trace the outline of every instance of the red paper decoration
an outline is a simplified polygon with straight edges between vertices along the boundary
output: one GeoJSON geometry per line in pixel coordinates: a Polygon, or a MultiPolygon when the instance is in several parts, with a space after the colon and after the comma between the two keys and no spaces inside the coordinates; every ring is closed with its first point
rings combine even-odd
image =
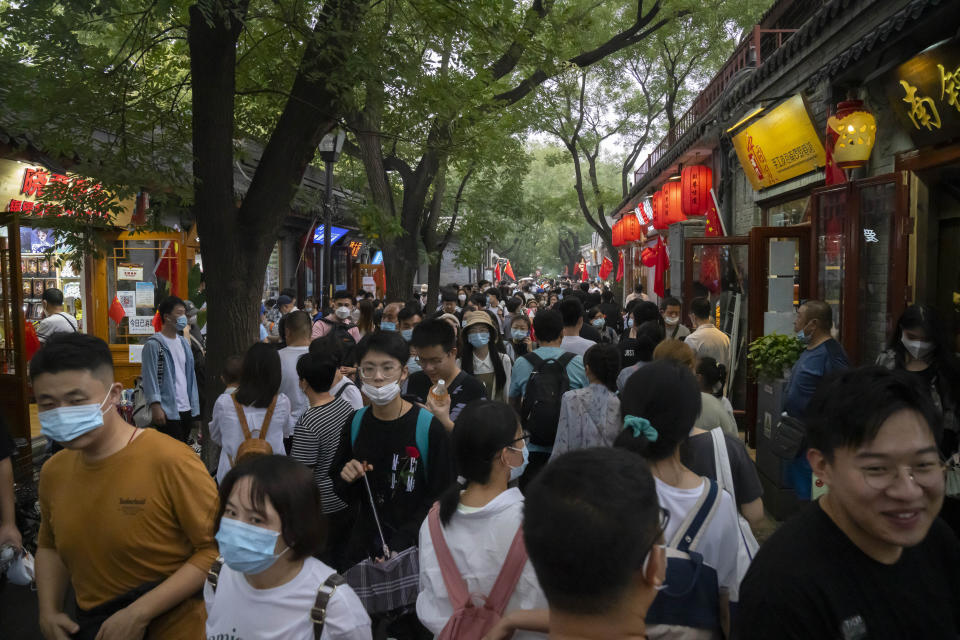
{"type": "Polygon", "coordinates": [[[639,221],[636,216],[631,213],[625,216],[621,219],[623,239],[626,243],[638,241],[643,238],[643,232],[639,221]]]}
{"type": "Polygon", "coordinates": [[[681,212],[687,216],[701,216],[705,215],[709,207],[710,191],[712,187],[712,169],[702,165],[683,167],[681,178],[681,212]]]}
{"type": "Polygon", "coordinates": [[[662,189],[663,196],[661,201],[661,205],[664,211],[662,218],[664,224],[668,227],[672,224],[686,220],[686,216],[683,213],[681,204],[682,188],[680,181],[670,181],[665,184],[662,189]]]}
{"type": "Polygon", "coordinates": [[[658,230],[667,229],[669,225],[665,221],[664,211],[663,192],[660,190],[653,194],[651,201],[653,212],[653,227],[658,230]]]}

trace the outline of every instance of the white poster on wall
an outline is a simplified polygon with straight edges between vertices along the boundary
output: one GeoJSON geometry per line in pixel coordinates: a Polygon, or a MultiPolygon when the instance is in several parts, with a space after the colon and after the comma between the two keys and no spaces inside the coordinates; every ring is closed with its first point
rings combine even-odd
{"type": "Polygon", "coordinates": [[[118,291],[117,296],[118,300],[124,311],[124,314],[128,317],[136,316],[135,303],[135,291],[118,291]]]}
{"type": "Polygon", "coordinates": [[[139,281],[143,279],[143,267],[140,265],[122,264],[117,266],[117,280],[130,280],[139,281]]]}
{"type": "Polygon", "coordinates": [[[151,335],[155,333],[152,323],[153,319],[153,316],[134,316],[129,318],[129,333],[132,335],[151,335]]]}
{"type": "Polygon", "coordinates": [[[376,295],[376,285],[374,277],[370,276],[363,276],[362,281],[362,288],[366,291],[376,295]]]}
{"type": "Polygon", "coordinates": [[[136,282],[136,294],[135,303],[136,307],[154,307],[154,292],[155,288],[153,283],[149,282],[136,282]]]}
{"type": "Polygon", "coordinates": [[[143,345],[135,345],[131,344],[129,347],[129,363],[134,364],[142,364],[142,357],[143,345]]]}

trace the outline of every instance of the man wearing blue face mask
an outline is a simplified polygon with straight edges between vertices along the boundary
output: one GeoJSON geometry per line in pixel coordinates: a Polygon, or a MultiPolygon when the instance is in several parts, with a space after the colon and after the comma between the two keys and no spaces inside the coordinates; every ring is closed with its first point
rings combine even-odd
{"type": "Polygon", "coordinates": [[[153,427],[185,443],[192,427],[199,427],[199,402],[193,355],[188,341],[180,335],[187,324],[185,303],[179,298],[171,296],[163,300],[157,308],[163,324],[160,332],[153,335],[145,343],[142,354],[141,377],[147,404],[150,408],[153,427]]]}
{"type": "Polygon", "coordinates": [[[216,486],[203,464],[190,448],[153,429],[138,429],[124,421],[115,408],[121,397],[122,385],[114,380],[113,358],[107,345],[100,339],[83,334],[61,334],[52,338],[30,363],[30,375],[38,407],[42,434],[65,447],[45,463],[40,473],[39,500],[41,519],[36,566],[40,626],[44,637],[119,640],[135,638],[197,638],[203,634],[203,603],[194,596],[201,588],[209,568],[218,555],[213,535],[213,519],[217,506],[216,486]],[[68,582],[74,589],[78,610],[72,618],[62,611],[68,582]]]}

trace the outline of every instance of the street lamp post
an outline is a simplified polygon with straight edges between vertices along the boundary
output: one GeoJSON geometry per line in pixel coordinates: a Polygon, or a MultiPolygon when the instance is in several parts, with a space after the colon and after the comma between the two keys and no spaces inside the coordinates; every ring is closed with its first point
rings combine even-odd
{"type": "Polygon", "coordinates": [[[318,150],[325,165],[324,231],[321,306],[332,304],[333,290],[333,256],[331,244],[332,214],[332,198],[333,166],[339,158],[345,139],[345,132],[339,129],[330,132],[324,136],[319,145],[318,150]]]}

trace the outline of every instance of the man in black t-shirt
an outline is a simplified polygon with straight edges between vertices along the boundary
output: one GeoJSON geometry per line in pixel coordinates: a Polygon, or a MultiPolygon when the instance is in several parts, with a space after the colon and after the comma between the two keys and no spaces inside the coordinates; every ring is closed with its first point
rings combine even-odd
{"type": "Polygon", "coordinates": [[[936,440],[939,430],[938,412],[925,390],[907,373],[872,367],[846,371],[819,387],[807,408],[808,459],[815,474],[829,491],[784,525],[761,548],[741,585],[736,639],[800,639],[957,638],[960,633],[960,542],[937,516],[943,502],[945,480],[936,440]]]}
{"type": "Polygon", "coordinates": [[[456,336],[455,331],[449,323],[440,319],[430,319],[419,324],[413,331],[411,345],[417,352],[422,371],[410,375],[406,390],[407,396],[414,401],[423,405],[441,422],[448,431],[452,431],[456,419],[467,404],[475,400],[486,398],[486,392],[482,382],[461,370],[456,361],[457,357],[456,336]],[[444,381],[450,399],[446,402],[438,403],[429,392],[440,380],[444,381]]]}

